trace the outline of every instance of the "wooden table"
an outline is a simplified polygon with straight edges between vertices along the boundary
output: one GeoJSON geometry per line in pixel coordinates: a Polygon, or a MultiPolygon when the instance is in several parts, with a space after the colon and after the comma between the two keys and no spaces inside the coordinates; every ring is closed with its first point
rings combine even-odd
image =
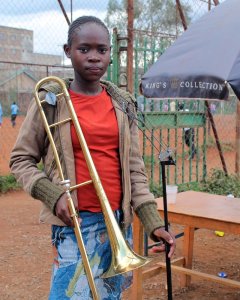
{"type": "MultiPolygon", "coordinates": [[[[202,228],[227,232],[231,234],[240,234],[240,199],[234,198],[228,198],[225,196],[216,195],[200,192],[188,191],[186,192],[178,193],[176,204],[168,204],[168,219],[170,223],[184,225],[184,229],[183,256],[172,261],[171,264],[172,271],[181,273],[181,286],[188,286],[192,276],[199,277],[216,282],[238,288],[240,289],[240,282],[192,270],[194,234],[195,228],[202,228]]],[[[134,278],[132,290],[132,299],[137,300],[142,299],[142,280],[149,278],[157,274],[165,268],[165,263],[157,262],[155,266],[143,272],[139,269],[134,271],[134,278]]],[[[134,220],[134,248],[137,253],[143,254],[143,230],[142,226],[136,217],[134,220]]],[[[159,213],[163,218],[163,198],[157,199],[159,213]]]]}

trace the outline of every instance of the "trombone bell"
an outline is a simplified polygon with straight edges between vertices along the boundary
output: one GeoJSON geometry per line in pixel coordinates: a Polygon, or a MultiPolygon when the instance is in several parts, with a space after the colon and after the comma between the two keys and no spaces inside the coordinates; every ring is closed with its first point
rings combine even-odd
{"type": "Polygon", "coordinates": [[[115,249],[115,253],[112,253],[112,259],[111,264],[107,271],[100,277],[102,278],[106,278],[115,276],[124,273],[135,270],[136,269],[142,267],[151,261],[151,259],[144,257],[141,256],[137,254],[131,249],[130,248],[126,242],[125,246],[117,249],[115,249]]]}

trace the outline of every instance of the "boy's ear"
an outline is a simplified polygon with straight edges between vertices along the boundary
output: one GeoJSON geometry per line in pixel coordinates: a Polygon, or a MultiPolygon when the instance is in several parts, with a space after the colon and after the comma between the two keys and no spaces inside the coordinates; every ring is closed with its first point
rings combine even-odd
{"type": "Polygon", "coordinates": [[[71,58],[70,51],[70,47],[66,44],[64,44],[63,48],[65,53],[68,58],[71,58]]]}

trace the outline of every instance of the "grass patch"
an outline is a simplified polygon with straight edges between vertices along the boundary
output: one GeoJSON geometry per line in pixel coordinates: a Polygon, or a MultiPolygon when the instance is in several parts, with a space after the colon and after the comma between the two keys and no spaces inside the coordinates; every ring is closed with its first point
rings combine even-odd
{"type": "Polygon", "coordinates": [[[211,172],[210,178],[205,182],[201,185],[203,185],[203,191],[215,194],[225,195],[229,194],[233,194],[234,196],[235,197],[240,198],[240,178],[236,175],[230,175],[226,176],[224,172],[222,170],[214,169],[211,172]]]}
{"type": "MultiPolygon", "coordinates": [[[[211,194],[224,195],[233,194],[235,198],[240,198],[240,178],[236,175],[230,175],[226,176],[224,171],[216,169],[212,169],[209,176],[206,181],[198,182],[193,182],[178,184],[178,192],[181,192],[190,190],[210,193],[211,194]]],[[[153,183],[149,186],[151,191],[155,197],[160,197],[163,195],[162,190],[162,186],[153,183]]]]}
{"type": "MultiPolygon", "coordinates": [[[[21,184],[17,183],[16,179],[15,178],[12,174],[11,174],[4,176],[0,176],[0,194],[3,193],[5,193],[9,191],[19,190],[22,189],[22,188],[21,184]]],[[[42,161],[41,162],[37,164],[37,166],[39,170],[43,170],[44,169],[42,161]]]]}
{"type": "Polygon", "coordinates": [[[0,193],[5,193],[11,190],[18,190],[22,188],[20,184],[17,183],[15,177],[12,175],[8,175],[6,176],[0,176],[0,193]]]}

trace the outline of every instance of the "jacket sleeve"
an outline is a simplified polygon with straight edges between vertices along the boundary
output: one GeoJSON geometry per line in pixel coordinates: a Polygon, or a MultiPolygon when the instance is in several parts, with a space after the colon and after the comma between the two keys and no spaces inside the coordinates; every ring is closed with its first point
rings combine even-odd
{"type": "Polygon", "coordinates": [[[157,204],[152,193],[149,190],[149,185],[144,163],[141,154],[139,142],[139,131],[137,122],[137,117],[134,105],[131,105],[133,114],[131,113],[133,117],[129,122],[131,141],[130,158],[130,170],[131,186],[132,204],[133,208],[140,219],[142,223],[147,234],[154,240],[153,231],[158,228],[164,226],[164,222],[161,218],[157,209],[157,204]]]}
{"type": "Polygon", "coordinates": [[[32,197],[40,200],[43,202],[53,211],[56,203],[59,198],[64,192],[62,188],[52,183],[48,178],[44,171],[39,170],[38,164],[45,155],[48,143],[42,119],[34,99],[32,100],[29,107],[27,114],[21,127],[15,144],[11,153],[9,165],[12,173],[16,178],[18,182],[22,185],[24,190],[29,193],[32,197]]]}

